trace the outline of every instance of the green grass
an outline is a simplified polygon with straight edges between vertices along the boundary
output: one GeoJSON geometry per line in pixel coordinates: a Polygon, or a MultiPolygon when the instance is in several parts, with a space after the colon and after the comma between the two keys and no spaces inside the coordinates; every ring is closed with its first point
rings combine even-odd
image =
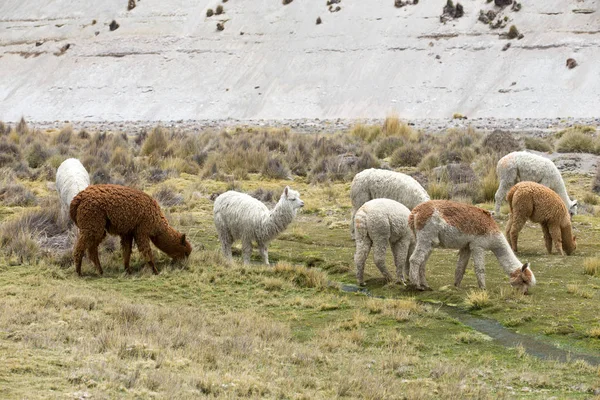
{"type": "MultiPolygon", "coordinates": [[[[579,247],[573,256],[546,255],[540,226],[529,224],[521,231],[519,260],[530,262],[539,284],[526,297],[511,290],[508,279],[491,253],[486,254],[486,292],[479,292],[471,262],[459,289],[452,288],[457,251],[436,248],[427,263],[427,278],[434,292],[416,292],[402,285],[386,284],[369,257],[365,273],[367,288],[375,297],[341,291],[335,283],[356,284],[353,260],[354,245],[349,232],[350,203],[348,182],[310,183],[308,178],[294,176],[294,180],[271,180],[250,171],[244,180],[228,181],[203,178],[194,173],[179,172],[158,183],[138,182],[148,194],[165,187],[183,197],[183,203],[164,207],[171,224],[188,235],[195,249],[189,262],[172,266],[169,259],[154,249],[160,274],[154,277],[134,250],[132,276],[124,275],[120,250],[100,249],[105,275],[99,278],[87,258],[83,264],[84,277],[78,277],[64,255],[41,252],[29,261],[4,251],[0,252],[0,399],[89,397],[96,398],[263,398],[519,398],[589,398],[589,391],[600,386],[598,368],[580,362],[560,363],[527,356],[522,348],[505,348],[447,315],[436,303],[458,304],[465,311],[500,321],[505,326],[568,350],[598,354],[600,347],[598,320],[599,277],[584,274],[584,262],[590,265],[599,250],[600,220],[594,215],[578,215],[573,219],[579,247]],[[240,243],[236,245],[233,264],[222,259],[212,217],[210,194],[223,191],[232,185],[245,192],[272,191],[278,195],[287,184],[299,191],[306,207],[282,235],[271,243],[268,254],[273,266],[240,266],[240,243]]],[[[16,181],[31,191],[43,207],[57,197],[45,180],[20,179],[16,181]]],[[[592,177],[569,176],[565,179],[569,192],[578,197],[588,192],[592,177]]],[[[0,221],[5,223],[41,206],[1,206],[0,221]]],[[[145,148],[147,156],[129,155],[138,163],[159,153],[162,134],[153,133],[153,145],[145,148]]],[[[388,250],[387,269],[394,267],[388,250]]],[[[256,250],[252,261],[261,262],[256,250]]],[[[396,129],[391,120],[386,131],[396,129]]],[[[143,143],[136,150],[144,153],[143,143]]]]}

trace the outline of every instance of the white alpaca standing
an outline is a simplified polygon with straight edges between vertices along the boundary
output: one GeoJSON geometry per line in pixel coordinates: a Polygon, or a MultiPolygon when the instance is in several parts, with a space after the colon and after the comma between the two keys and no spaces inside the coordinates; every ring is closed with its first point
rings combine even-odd
{"type": "Polygon", "coordinates": [[[365,203],[370,200],[378,198],[386,198],[394,200],[404,205],[409,209],[413,209],[417,205],[430,199],[426,191],[414,178],[402,173],[386,170],[370,168],[362,171],[354,176],[351,186],[350,195],[352,203],[351,230],[352,237],[354,237],[354,220],[356,211],[365,203]]]}
{"type": "Polygon", "coordinates": [[[577,214],[577,200],[571,200],[568,195],[563,179],[556,165],[550,160],[541,156],[523,151],[508,153],[498,161],[497,168],[497,175],[500,181],[499,187],[495,195],[495,213],[499,214],[501,205],[511,187],[520,181],[532,181],[543,185],[551,189],[557,193],[565,204],[571,216],[577,214]]]}
{"type": "Polygon", "coordinates": [[[420,291],[429,289],[425,276],[425,265],[434,247],[451,248],[460,249],[455,274],[455,287],[460,285],[470,257],[473,257],[475,271],[479,287],[485,290],[485,251],[490,250],[494,253],[501,267],[509,276],[510,284],[525,293],[536,283],[534,275],[529,267],[529,263],[523,264],[519,261],[511,249],[507,241],[489,212],[474,206],[445,200],[434,200],[422,204],[414,208],[409,217],[409,225],[416,236],[416,247],[410,258],[410,280],[420,291]]]}
{"type": "Polygon", "coordinates": [[[354,258],[357,270],[358,285],[364,286],[364,268],[366,260],[371,249],[373,247],[374,262],[388,282],[394,281],[392,277],[385,267],[385,260],[387,245],[390,244],[396,268],[396,282],[403,282],[408,279],[409,267],[409,262],[408,258],[414,245],[414,237],[408,225],[408,218],[410,211],[407,207],[393,200],[387,199],[375,199],[365,203],[356,213],[354,218],[356,241],[356,250],[354,258]]]}
{"type": "Polygon", "coordinates": [[[228,259],[232,259],[232,243],[241,238],[243,259],[245,264],[249,264],[252,251],[252,242],[256,242],[265,264],[269,265],[267,248],[269,243],[291,223],[299,207],[303,207],[304,203],[300,198],[298,192],[286,187],[274,209],[270,211],[263,203],[246,194],[233,191],[226,192],[217,197],[214,204],[214,221],[221,244],[223,253],[228,259]]]}
{"type": "Polygon", "coordinates": [[[90,184],[90,180],[88,172],[78,159],[70,158],[61,163],[56,174],[56,187],[61,203],[61,217],[64,222],[69,219],[69,208],[73,198],[90,184]]]}

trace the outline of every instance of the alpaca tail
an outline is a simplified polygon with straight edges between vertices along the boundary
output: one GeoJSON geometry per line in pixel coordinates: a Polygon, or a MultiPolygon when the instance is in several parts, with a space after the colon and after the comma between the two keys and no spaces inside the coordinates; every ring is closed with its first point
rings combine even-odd
{"type": "Polygon", "coordinates": [[[507,195],[506,199],[509,205],[510,211],[512,214],[513,208],[512,199],[517,189],[516,185],[515,187],[514,185],[509,191],[507,195]]]}
{"type": "Polygon", "coordinates": [[[82,198],[82,197],[78,195],[76,196],[75,196],[71,202],[70,206],[69,213],[71,219],[75,224],[77,227],[77,211],[82,198]]]}

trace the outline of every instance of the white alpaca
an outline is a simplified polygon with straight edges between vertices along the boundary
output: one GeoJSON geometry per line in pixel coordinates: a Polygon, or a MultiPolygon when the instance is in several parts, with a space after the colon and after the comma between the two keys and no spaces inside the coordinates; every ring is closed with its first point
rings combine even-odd
{"type": "Polygon", "coordinates": [[[354,237],[354,220],[356,211],[365,203],[370,200],[378,198],[386,198],[394,200],[404,205],[409,209],[413,209],[417,205],[430,199],[425,189],[413,178],[405,174],[388,170],[376,169],[371,168],[363,171],[355,175],[351,185],[350,195],[352,203],[351,230],[352,237],[354,237]]]}
{"type": "Polygon", "coordinates": [[[223,253],[228,259],[232,259],[232,243],[241,238],[243,259],[245,264],[249,264],[252,251],[252,242],[256,242],[265,264],[269,265],[267,248],[269,243],[291,223],[299,207],[303,207],[304,203],[300,198],[298,192],[286,187],[274,209],[270,211],[263,203],[246,194],[233,191],[226,192],[217,197],[214,204],[214,221],[221,244],[223,253]]]}
{"type": "Polygon", "coordinates": [[[500,265],[509,277],[510,283],[513,287],[519,288],[525,295],[536,282],[534,275],[529,267],[529,263],[523,265],[517,258],[489,212],[474,206],[445,200],[434,200],[422,204],[414,208],[409,217],[409,225],[416,236],[416,247],[410,258],[410,280],[420,291],[429,289],[425,277],[425,265],[434,247],[451,248],[460,249],[455,274],[455,287],[460,285],[470,257],[473,257],[475,271],[479,287],[485,290],[485,250],[491,250],[497,258],[500,265]]]}
{"type": "Polygon", "coordinates": [[[557,193],[565,204],[571,216],[577,214],[577,200],[571,200],[568,195],[563,179],[556,165],[550,160],[541,156],[523,151],[509,153],[500,159],[497,165],[497,175],[500,181],[499,187],[495,195],[495,213],[499,214],[501,205],[511,187],[520,181],[532,181],[543,185],[551,189],[557,193]]]}
{"type": "Polygon", "coordinates": [[[70,158],[61,163],[56,174],[56,187],[61,203],[61,217],[63,221],[69,220],[69,209],[71,202],[76,195],[90,185],[90,180],[88,172],[78,159],[70,158]]]}
{"type": "Polygon", "coordinates": [[[374,262],[388,282],[394,281],[392,277],[385,267],[385,260],[387,245],[390,244],[396,268],[396,282],[403,282],[408,279],[409,267],[408,258],[414,244],[414,237],[408,225],[408,218],[410,211],[407,207],[393,200],[387,199],[375,199],[365,203],[356,213],[354,218],[356,241],[356,250],[354,258],[357,270],[358,285],[364,286],[364,268],[366,260],[371,249],[373,247],[374,262]]]}

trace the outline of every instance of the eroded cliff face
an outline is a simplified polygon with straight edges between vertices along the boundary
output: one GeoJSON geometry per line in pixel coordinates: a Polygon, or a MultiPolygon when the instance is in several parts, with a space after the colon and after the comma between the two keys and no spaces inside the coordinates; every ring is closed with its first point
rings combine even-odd
{"type": "Polygon", "coordinates": [[[600,85],[600,2],[596,0],[553,0],[524,2],[518,12],[511,4],[501,8],[484,0],[461,0],[462,13],[444,7],[445,0],[400,1],[396,8],[393,0],[341,0],[328,7],[325,0],[295,0],[285,6],[280,0],[181,1],[140,0],[128,11],[128,0],[78,1],[5,0],[0,3],[0,120],[11,121],[24,117],[33,121],[64,120],[143,120],[216,119],[379,118],[393,111],[406,118],[447,118],[458,112],[471,118],[484,117],[509,118],[598,117],[600,85]],[[490,24],[506,25],[495,30],[480,20],[480,10],[499,13],[490,24]],[[514,24],[523,39],[503,38],[514,24]],[[225,11],[207,18],[207,8],[215,9],[220,4],[225,11]],[[573,69],[566,66],[569,57],[578,63],[573,69]]]}

